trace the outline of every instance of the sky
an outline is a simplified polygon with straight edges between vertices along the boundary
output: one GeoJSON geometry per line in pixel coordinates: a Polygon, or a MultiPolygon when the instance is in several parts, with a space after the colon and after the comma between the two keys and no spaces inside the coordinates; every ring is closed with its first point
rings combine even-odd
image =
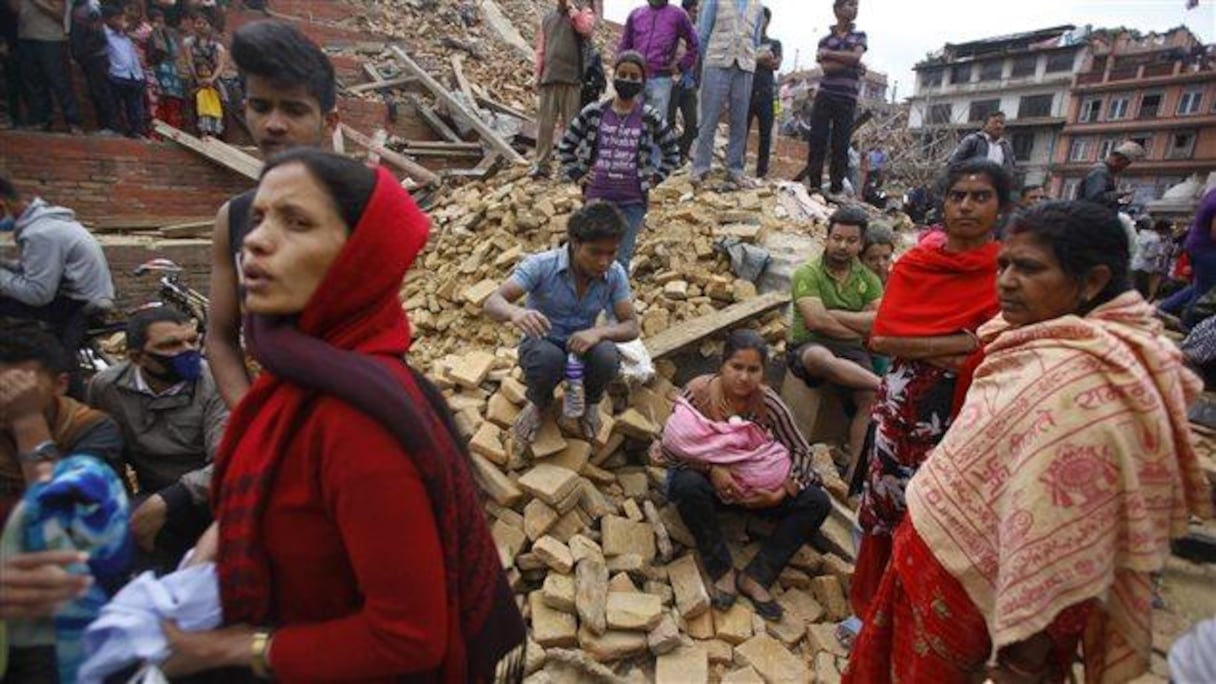
{"type": "MultiPolygon", "coordinates": [[[[1216,43],[1216,0],[1201,0],[1195,9],[1187,10],[1184,0],[897,0],[861,0],[857,26],[868,34],[869,50],[864,60],[868,67],[888,74],[888,96],[894,87],[899,101],[912,94],[913,65],[944,45],[1065,24],[1136,28],[1142,31],[1163,31],[1183,23],[1205,43],[1216,43]]],[[[774,16],[768,34],[782,42],[785,56],[782,72],[812,66],[816,44],[834,22],[830,0],[766,0],[774,16]]],[[[623,23],[630,10],[643,4],[643,0],[604,0],[606,18],[623,23]]]]}

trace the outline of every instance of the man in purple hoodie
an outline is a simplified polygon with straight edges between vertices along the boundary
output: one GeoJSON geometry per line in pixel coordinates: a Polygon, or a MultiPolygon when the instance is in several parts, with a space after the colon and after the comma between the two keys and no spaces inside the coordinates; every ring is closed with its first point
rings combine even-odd
{"type": "Polygon", "coordinates": [[[648,0],[648,5],[633,10],[626,21],[617,53],[632,49],[639,52],[646,58],[646,70],[645,103],[656,110],[663,116],[667,115],[672,93],[673,77],[678,78],[682,72],[691,71],[697,62],[699,47],[697,34],[687,13],[679,6],[670,6],[668,0],[648,0]],[[685,42],[684,56],[677,61],[677,48],[681,39],[685,42]]]}

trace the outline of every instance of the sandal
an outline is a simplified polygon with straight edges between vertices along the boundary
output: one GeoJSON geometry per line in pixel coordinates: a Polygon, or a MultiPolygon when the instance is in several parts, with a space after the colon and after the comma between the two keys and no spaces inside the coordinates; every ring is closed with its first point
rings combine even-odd
{"type": "MultiPolygon", "coordinates": [[[[707,587],[710,595],[710,602],[712,607],[718,610],[725,611],[732,607],[735,603],[738,597],[738,593],[726,592],[716,587],[714,583],[710,583],[707,587]]],[[[738,580],[736,576],[736,589],[738,580]]]]}
{"type": "Polygon", "coordinates": [[[751,602],[756,613],[765,619],[774,622],[780,621],[783,616],[783,610],[776,600],[772,599],[763,602],[748,594],[742,587],[740,583],[743,576],[742,571],[737,575],[736,582],[736,588],[739,593],[746,595],[751,602]]]}

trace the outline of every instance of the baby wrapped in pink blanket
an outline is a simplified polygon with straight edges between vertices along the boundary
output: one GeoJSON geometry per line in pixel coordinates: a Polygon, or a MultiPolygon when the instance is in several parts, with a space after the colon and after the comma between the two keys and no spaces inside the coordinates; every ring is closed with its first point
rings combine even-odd
{"type": "Polygon", "coordinates": [[[710,420],[685,399],[680,397],[675,400],[674,410],[665,425],[662,437],[662,447],[680,460],[728,467],[744,495],[774,490],[782,486],[789,476],[792,465],[788,449],[760,426],[751,421],[727,422],[710,420]]]}

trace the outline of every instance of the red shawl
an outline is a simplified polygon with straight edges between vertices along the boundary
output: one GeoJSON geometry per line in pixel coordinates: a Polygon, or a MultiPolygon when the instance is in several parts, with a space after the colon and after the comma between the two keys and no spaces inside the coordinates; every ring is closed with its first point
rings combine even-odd
{"type": "MultiPolygon", "coordinates": [[[[990,242],[979,248],[960,253],[946,251],[944,241],[925,240],[897,260],[890,274],[871,335],[895,337],[944,336],[977,329],[1000,312],[996,289],[998,243],[990,242]]],[[[959,406],[969,384],[972,372],[983,356],[977,351],[960,372],[956,392],[955,407],[959,406]]]]}
{"type": "MultiPolygon", "coordinates": [[[[318,395],[335,396],[379,421],[402,445],[402,456],[411,458],[427,490],[442,547],[450,628],[441,679],[451,682],[491,680],[500,659],[523,642],[524,629],[483,517],[481,501],[464,454],[452,437],[436,391],[402,361],[411,337],[397,293],[408,268],[426,241],[430,222],[391,175],[379,169],[376,187],[358,224],[299,319],[247,316],[245,328],[252,356],[265,368],[231,418],[217,457],[213,498],[220,529],[219,569],[222,605],[226,623],[273,624],[272,574],[259,523],[271,496],[277,466],[291,451],[294,438],[306,422],[325,420],[325,403],[314,401],[318,395]]],[[[359,453],[363,435],[351,433],[347,440],[351,457],[359,453]]]]}

